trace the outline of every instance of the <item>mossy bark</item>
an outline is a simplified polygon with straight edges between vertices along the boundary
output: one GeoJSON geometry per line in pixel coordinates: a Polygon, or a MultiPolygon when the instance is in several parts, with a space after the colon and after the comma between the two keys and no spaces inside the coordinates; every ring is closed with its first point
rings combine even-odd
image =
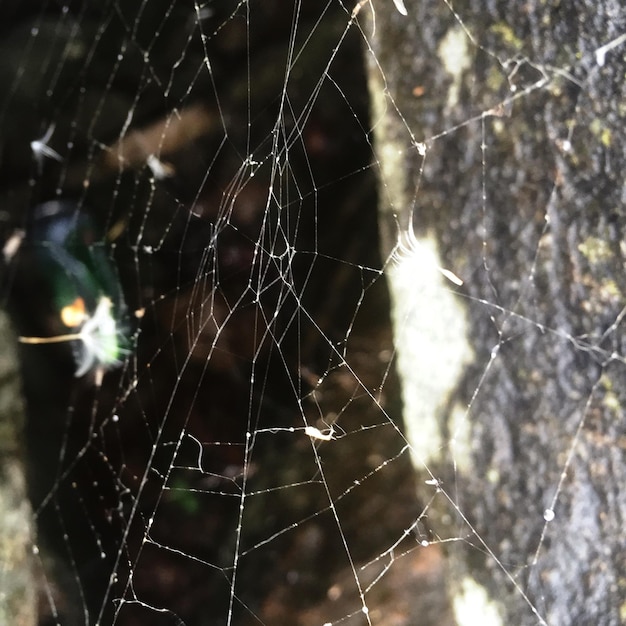
{"type": "MultiPolygon", "coordinates": [[[[408,16],[401,15],[390,1],[373,2],[375,28],[366,4],[358,17],[370,48],[366,50],[380,178],[380,228],[384,257],[392,252],[399,232],[412,225],[421,251],[408,274],[414,289],[399,286],[401,267],[389,270],[400,375],[404,382],[405,420],[425,502],[439,489],[428,513],[434,537],[464,539],[448,545],[455,605],[483,588],[482,608],[503,624],[620,624],[626,619],[626,567],[623,521],[626,516],[625,344],[621,327],[626,292],[624,231],[626,224],[625,156],[625,48],[618,38],[626,29],[626,14],[618,1],[573,3],[549,2],[533,5],[511,2],[455,3],[455,16],[446,3],[407,3],[408,16]],[[447,281],[437,267],[450,268],[466,282],[460,288],[447,281]],[[430,377],[427,365],[443,357],[430,377]]],[[[469,611],[459,608],[457,619],[465,621],[469,611]]]]}

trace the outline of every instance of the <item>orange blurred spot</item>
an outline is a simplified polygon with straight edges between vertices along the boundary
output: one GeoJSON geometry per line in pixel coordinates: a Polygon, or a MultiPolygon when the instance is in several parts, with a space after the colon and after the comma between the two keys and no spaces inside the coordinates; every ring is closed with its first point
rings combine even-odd
{"type": "Polygon", "coordinates": [[[421,85],[420,85],[413,88],[412,93],[414,97],[420,97],[424,95],[425,91],[425,87],[421,85]]]}
{"type": "Polygon", "coordinates": [[[85,319],[85,304],[83,298],[77,297],[73,303],[65,307],[61,310],[60,317],[64,325],[70,328],[78,327],[85,319]]]}

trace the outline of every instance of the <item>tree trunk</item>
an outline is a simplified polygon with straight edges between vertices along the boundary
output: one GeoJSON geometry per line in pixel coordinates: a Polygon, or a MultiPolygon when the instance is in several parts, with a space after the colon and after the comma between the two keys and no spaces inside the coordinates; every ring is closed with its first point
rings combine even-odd
{"type": "Polygon", "coordinates": [[[626,294],[624,229],[626,221],[624,94],[626,12],[618,1],[566,3],[455,3],[454,10],[445,2],[406,2],[406,17],[388,0],[362,6],[358,17],[368,44],[367,58],[380,180],[380,227],[384,258],[392,252],[401,233],[402,247],[388,267],[399,369],[403,384],[406,431],[412,445],[423,502],[437,495],[426,511],[435,540],[449,541],[450,583],[459,624],[481,614],[482,623],[608,625],[624,623],[626,616],[625,492],[626,476],[626,384],[622,322],[626,294]]]}
{"type": "Polygon", "coordinates": [[[36,598],[31,552],[33,534],[31,511],[26,494],[26,484],[24,468],[25,455],[23,441],[24,414],[19,381],[16,348],[6,313],[0,311],[0,525],[0,623],[21,626],[33,626],[37,623],[36,598]]]}

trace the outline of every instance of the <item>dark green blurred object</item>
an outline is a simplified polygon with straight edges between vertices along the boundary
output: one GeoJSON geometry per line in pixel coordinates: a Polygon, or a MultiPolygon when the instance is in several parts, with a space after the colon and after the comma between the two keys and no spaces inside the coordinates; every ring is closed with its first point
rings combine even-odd
{"type": "Polygon", "coordinates": [[[98,236],[92,220],[72,202],[53,200],[37,206],[33,211],[31,226],[27,235],[27,250],[32,251],[53,296],[54,307],[65,333],[51,337],[21,337],[23,343],[38,344],[71,341],[76,370],[75,376],[80,377],[96,368],[111,369],[119,364],[128,342],[127,310],[121,286],[106,250],[104,241],[98,236]]]}

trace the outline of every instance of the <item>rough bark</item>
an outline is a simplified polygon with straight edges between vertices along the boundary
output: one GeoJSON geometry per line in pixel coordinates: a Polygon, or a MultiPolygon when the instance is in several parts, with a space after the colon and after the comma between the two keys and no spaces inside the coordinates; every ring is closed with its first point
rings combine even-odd
{"type": "Polygon", "coordinates": [[[26,483],[24,471],[24,454],[22,430],[24,423],[24,416],[18,374],[16,347],[6,314],[0,311],[0,591],[0,623],[18,626],[33,626],[37,620],[36,597],[31,555],[32,533],[31,511],[26,495],[26,483]]]}
{"type": "Polygon", "coordinates": [[[380,223],[385,257],[394,248],[398,231],[412,223],[422,251],[409,270],[410,289],[403,291],[400,267],[389,268],[399,366],[404,382],[405,419],[425,499],[442,487],[428,513],[434,535],[467,539],[450,544],[451,579],[460,624],[469,617],[461,602],[477,584],[486,592],[480,611],[505,624],[616,625],[626,620],[626,559],[624,548],[626,457],[624,338],[621,324],[626,290],[624,232],[626,221],[624,98],[625,47],[616,39],[626,31],[626,16],[621,2],[455,3],[456,17],[444,2],[407,2],[408,17],[400,14],[390,0],[374,2],[375,29],[368,6],[358,16],[371,49],[366,51],[381,183],[380,223]],[[446,281],[436,266],[450,268],[466,281],[460,288],[446,281]]]}

